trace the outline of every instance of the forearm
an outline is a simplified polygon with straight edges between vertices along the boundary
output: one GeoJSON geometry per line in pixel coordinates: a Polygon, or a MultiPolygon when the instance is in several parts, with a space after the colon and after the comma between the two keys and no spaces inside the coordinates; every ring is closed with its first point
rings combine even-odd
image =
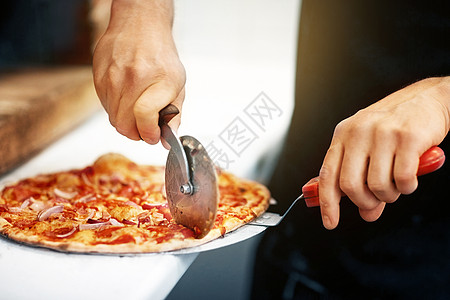
{"type": "MultiPolygon", "coordinates": [[[[111,17],[107,30],[97,44],[94,54],[93,65],[94,81],[98,96],[109,116],[110,122],[118,132],[134,140],[142,139],[147,142],[153,144],[160,140],[160,132],[158,124],[159,111],[170,103],[181,109],[184,98],[185,70],[178,56],[177,50],[172,35],[173,11],[173,2],[169,0],[114,0],[111,7],[111,17]]],[[[179,115],[171,121],[172,128],[177,128],[180,121],[179,115]]]]}
{"type": "Polygon", "coordinates": [[[171,34],[173,22],[174,9],[172,0],[154,0],[150,1],[134,0],[113,0],[111,8],[111,16],[108,30],[111,31],[121,30],[124,26],[138,26],[142,28],[147,28],[155,32],[167,34],[171,34]]]}

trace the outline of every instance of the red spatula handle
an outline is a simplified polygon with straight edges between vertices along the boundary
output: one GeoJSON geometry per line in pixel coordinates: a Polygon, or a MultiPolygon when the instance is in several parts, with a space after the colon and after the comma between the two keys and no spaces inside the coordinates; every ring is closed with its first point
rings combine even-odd
{"type": "MultiPolygon", "coordinates": [[[[445,160],[445,155],[442,149],[436,146],[433,146],[423,154],[420,158],[418,170],[416,175],[418,176],[430,173],[440,168],[444,164],[445,160]]],[[[314,207],[319,206],[319,177],[315,177],[303,186],[302,189],[303,194],[307,207],[314,207]]]]}

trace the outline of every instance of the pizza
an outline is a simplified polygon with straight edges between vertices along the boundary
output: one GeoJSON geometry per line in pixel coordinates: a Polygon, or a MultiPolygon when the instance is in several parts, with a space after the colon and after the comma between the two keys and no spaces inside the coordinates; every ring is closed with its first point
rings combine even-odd
{"type": "Polygon", "coordinates": [[[217,169],[220,198],[214,227],[203,239],[197,239],[192,230],[174,222],[171,216],[166,197],[164,185],[164,166],[139,165],[120,154],[109,153],[101,156],[91,165],[84,168],[33,176],[4,187],[0,194],[0,233],[12,240],[27,244],[68,252],[95,253],[145,253],[170,251],[197,246],[225,235],[261,215],[269,205],[270,194],[267,188],[261,184],[239,178],[228,172],[217,169]]]}

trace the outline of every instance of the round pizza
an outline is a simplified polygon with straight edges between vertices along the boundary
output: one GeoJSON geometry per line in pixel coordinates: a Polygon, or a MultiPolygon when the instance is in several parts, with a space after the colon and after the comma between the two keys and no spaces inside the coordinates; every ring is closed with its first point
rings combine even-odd
{"type": "Polygon", "coordinates": [[[167,203],[164,184],[164,167],[139,165],[119,154],[106,154],[97,159],[92,165],[85,168],[34,176],[4,187],[0,194],[0,233],[13,240],[27,244],[49,248],[61,251],[89,253],[139,253],[162,252],[197,246],[222,236],[251,221],[266,211],[269,204],[270,194],[266,187],[256,182],[241,179],[223,170],[217,170],[220,198],[214,228],[203,238],[197,240],[192,230],[174,222],[167,203]]]}

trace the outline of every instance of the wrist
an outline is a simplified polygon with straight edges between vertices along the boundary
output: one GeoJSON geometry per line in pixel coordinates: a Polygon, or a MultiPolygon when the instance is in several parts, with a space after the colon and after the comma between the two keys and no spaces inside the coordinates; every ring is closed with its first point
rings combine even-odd
{"type": "Polygon", "coordinates": [[[433,78],[433,80],[436,80],[434,96],[435,99],[442,105],[447,122],[447,133],[450,129],[450,76],[445,76],[447,77],[443,77],[433,78]]]}

